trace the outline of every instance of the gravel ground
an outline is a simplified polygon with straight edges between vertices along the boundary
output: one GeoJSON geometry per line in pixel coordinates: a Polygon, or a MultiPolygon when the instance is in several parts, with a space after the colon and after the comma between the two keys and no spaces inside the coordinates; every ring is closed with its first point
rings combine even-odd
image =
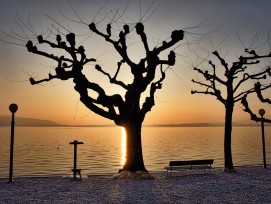
{"type": "Polygon", "coordinates": [[[268,170],[260,166],[240,167],[236,167],[236,172],[232,173],[226,173],[219,169],[212,169],[210,174],[204,174],[204,170],[196,170],[173,174],[170,178],[166,177],[166,173],[152,174],[157,178],[152,180],[131,180],[111,179],[111,175],[93,176],[95,175],[86,176],[81,180],[73,180],[69,177],[54,176],[52,177],[28,177],[14,178],[14,183],[7,183],[8,178],[0,178],[0,203],[96,203],[187,203],[256,203],[258,204],[271,203],[271,166],[268,165],[268,170]]]}

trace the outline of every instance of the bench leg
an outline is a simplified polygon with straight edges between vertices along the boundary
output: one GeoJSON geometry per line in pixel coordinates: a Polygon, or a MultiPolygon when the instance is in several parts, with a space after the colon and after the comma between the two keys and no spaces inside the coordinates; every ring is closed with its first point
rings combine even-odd
{"type": "Polygon", "coordinates": [[[204,171],[205,169],[205,174],[210,174],[211,170],[211,167],[210,167],[206,169],[205,167],[204,171]]]}
{"type": "Polygon", "coordinates": [[[167,173],[166,176],[167,178],[171,177],[172,171],[172,169],[167,169],[167,173]]]}

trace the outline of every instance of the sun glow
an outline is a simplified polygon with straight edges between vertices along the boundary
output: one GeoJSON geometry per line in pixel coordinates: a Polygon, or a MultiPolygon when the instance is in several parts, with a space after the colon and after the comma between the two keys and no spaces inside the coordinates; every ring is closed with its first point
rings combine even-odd
{"type": "Polygon", "coordinates": [[[121,150],[122,154],[121,159],[121,165],[123,166],[125,164],[126,160],[126,131],[124,127],[122,127],[121,130],[121,136],[122,134],[121,143],[121,150]]]}

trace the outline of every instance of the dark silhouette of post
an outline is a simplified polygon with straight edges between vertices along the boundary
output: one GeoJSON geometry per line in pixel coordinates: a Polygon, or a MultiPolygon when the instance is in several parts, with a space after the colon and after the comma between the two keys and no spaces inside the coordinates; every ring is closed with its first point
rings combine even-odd
{"type": "Polygon", "coordinates": [[[260,109],[259,112],[259,113],[261,117],[261,122],[262,138],[263,154],[263,158],[264,168],[267,168],[266,163],[266,156],[265,147],[265,143],[264,128],[264,122],[263,117],[265,113],[265,110],[264,109],[260,109]]]}
{"type": "Polygon", "coordinates": [[[10,149],[10,159],[9,176],[9,182],[13,182],[13,160],[14,144],[14,123],[15,125],[14,117],[15,113],[18,109],[18,106],[16,104],[12,104],[9,106],[9,110],[10,110],[12,114],[11,128],[11,132],[10,149]]]}
{"type": "Polygon", "coordinates": [[[77,145],[80,144],[85,144],[82,142],[78,142],[77,140],[73,140],[75,141],[69,143],[69,144],[73,144],[74,146],[74,165],[72,170],[73,172],[73,176],[74,180],[76,177],[76,173],[78,172],[81,179],[81,169],[77,169],[77,145]]]}

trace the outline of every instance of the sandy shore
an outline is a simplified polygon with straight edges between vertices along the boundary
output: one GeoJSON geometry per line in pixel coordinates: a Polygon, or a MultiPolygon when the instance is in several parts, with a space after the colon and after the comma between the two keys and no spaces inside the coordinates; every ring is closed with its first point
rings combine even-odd
{"type": "Polygon", "coordinates": [[[94,176],[90,175],[80,180],[73,181],[71,178],[58,176],[48,177],[34,177],[14,178],[14,183],[7,183],[8,179],[4,178],[0,179],[0,203],[262,203],[271,203],[271,167],[269,164],[267,170],[260,166],[240,167],[236,167],[237,172],[231,173],[225,173],[220,169],[212,169],[210,174],[204,174],[204,170],[191,171],[174,174],[171,178],[166,177],[166,172],[153,175],[157,178],[153,180],[122,180],[110,179],[111,175],[94,176]]]}

